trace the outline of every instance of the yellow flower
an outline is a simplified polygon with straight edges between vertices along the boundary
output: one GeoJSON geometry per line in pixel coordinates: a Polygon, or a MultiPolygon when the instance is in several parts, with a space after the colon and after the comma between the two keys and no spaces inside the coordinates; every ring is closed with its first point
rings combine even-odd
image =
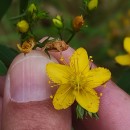
{"type": "Polygon", "coordinates": [[[27,53],[28,53],[32,50],[35,45],[35,42],[33,38],[30,38],[30,39],[24,42],[23,43],[20,47],[20,44],[17,44],[18,49],[22,52],[26,54],[27,53]]]}
{"type": "Polygon", "coordinates": [[[106,81],[110,79],[111,75],[110,71],[108,69],[102,68],[100,67],[91,69],[89,63],[88,56],[86,50],[82,48],[78,48],[71,57],[70,60],[70,64],[68,65],[63,65],[55,63],[48,63],[46,69],[48,75],[51,80],[55,83],[59,85],[59,87],[54,96],[53,100],[53,104],[56,110],[57,109],[65,109],[72,105],[74,103],[75,99],[78,103],[80,105],[85,109],[90,112],[95,113],[98,111],[99,107],[99,97],[94,89],[95,88],[106,82],[106,81]]]}
{"type": "Polygon", "coordinates": [[[26,33],[28,31],[29,27],[29,25],[27,21],[26,20],[22,20],[17,23],[17,27],[19,31],[19,32],[24,33],[26,33]]]}
{"type": "Polygon", "coordinates": [[[76,16],[73,20],[72,24],[75,31],[79,31],[80,29],[84,24],[84,20],[82,15],[80,16],[76,16]]]}
{"type": "Polygon", "coordinates": [[[126,37],[124,40],[124,49],[129,53],[127,54],[126,54],[118,56],[115,57],[116,62],[120,64],[121,65],[126,65],[130,66],[130,37],[126,37]]]}

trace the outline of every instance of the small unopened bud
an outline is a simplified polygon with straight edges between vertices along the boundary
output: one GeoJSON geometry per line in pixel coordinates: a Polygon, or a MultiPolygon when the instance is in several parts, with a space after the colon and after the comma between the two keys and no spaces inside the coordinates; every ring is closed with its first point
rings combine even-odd
{"type": "Polygon", "coordinates": [[[60,29],[63,28],[63,24],[61,16],[57,15],[56,17],[52,19],[53,23],[56,27],[60,29]]]}
{"type": "Polygon", "coordinates": [[[29,27],[29,25],[27,21],[26,20],[22,20],[17,23],[17,27],[18,31],[22,33],[26,33],[28,31],[29,27]]]}
{"type": "Polygon", "coordinates": [[[36,10],[37,12],[37,8],[35,4],[33,3],[31,4],[30,4],[28,8],[28,13],[29,11],[32,15],[36,10]]]}
{"type": "Polygon", "coordinates": [[[92,10],[98,6],[98,0],[90,0],[88,4],[88,9],[91,10],[92,10]]]}
{"type": "Polygon", "coordinates": [[[73,20],[72,24],[75,31],[79,31],[84,24],[84,20],[82,15],[80,16],[76,16],[73,20]]]}

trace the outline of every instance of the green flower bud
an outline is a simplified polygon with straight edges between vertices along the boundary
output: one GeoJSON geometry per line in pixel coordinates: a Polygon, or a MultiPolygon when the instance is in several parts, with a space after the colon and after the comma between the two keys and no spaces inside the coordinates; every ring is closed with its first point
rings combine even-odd
{"type": "Polygon", "coordinates": [[[28,31],[29,27],[29,25],[27,21],[26,20],[22,20],[17,23],[17,27],[18,31],[22,33],[26,33],[28,31]]]}
{"type": "Polygon", "coordinates": [[[92,10],[98,6],[98,0],[90,0],[88,4],[88,9],[91,10],[92,10]]]}
{"type": "Polygon", "coordinates": [[[57,15],[56,18],[54,18],[52,19],[53,23],[56,27],[60,29],[63,28],[63,24],[61,16],[57,15]]]}
{"type": "Polygon", "coordinates": [[[31,4],[30,4],[28,8],[28,12],[30,12],[32,14],[37,11],[37,8],[35,4],[33,3],[31,4]]]}

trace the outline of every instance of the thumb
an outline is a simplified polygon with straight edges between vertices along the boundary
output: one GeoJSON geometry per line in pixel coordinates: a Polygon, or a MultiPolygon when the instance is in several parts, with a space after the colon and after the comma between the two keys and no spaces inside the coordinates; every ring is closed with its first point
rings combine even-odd
{"type": "MultiPolygon", "coordinates": [[[[69,109],[65,110],[58,111],[53,108],[52,102],[50,98],[52,91],[48,84],[48,79],[45,72],[46,65],[48,62],[52,62],[45,54],[38,51],[33,51],[25,55],[23,54],[18,55],[14,60],[8,72],[5,85],[3,105],[3,112],[2,129],[5,130],[15,130],[13,129],[22,130],[33,130],[31,129],[40,130],[70,130],[71,128],[71,117],[70,111],[69,109]]],[[[57,61],[53,58],[50,58],[54,61],[57,61]]]]}

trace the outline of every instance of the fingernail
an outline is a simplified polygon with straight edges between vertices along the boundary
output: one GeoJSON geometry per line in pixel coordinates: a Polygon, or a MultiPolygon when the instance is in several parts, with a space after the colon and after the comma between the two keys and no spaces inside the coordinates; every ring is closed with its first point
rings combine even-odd
{"type": "Polygon", "coordinates": [[[48,84],[48,80],[47,76],[45,72],[46,65],[48,62],[52,62],[46,55],[38,51],[33,51],[33,52],[26,54],[27,55],[21,54],[15,58],[9,70],[8,77],[9,75],[10,80],[7,81],[10,81],[10,95],[12,100],[18,102],[23,102],[36,101],[40,101],[49,98],[51,94],[51,92],[50,88],[48,84]]]}

